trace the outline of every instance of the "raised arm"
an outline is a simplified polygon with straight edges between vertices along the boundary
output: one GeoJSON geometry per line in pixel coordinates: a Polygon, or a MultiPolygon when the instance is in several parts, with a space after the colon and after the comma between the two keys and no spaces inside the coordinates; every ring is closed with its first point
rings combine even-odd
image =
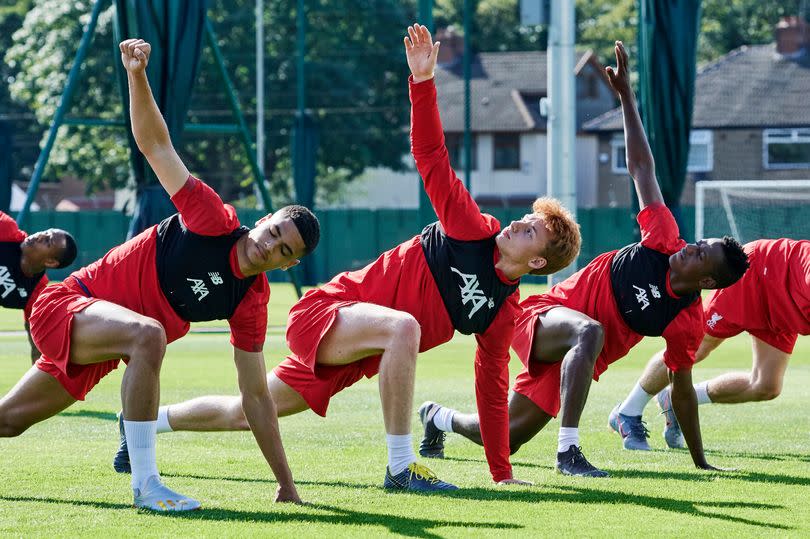
{"type": "Polygon", "coordinates": [[[663,198],[655,174],[654,160],[637,107],[634,94],[630,86],[628,71],[628,55],[621,41],[616,41],[615,52],[617,63],[616,69],[609,65],[605,70],[611,86],[620,99],[623,116],[627,167],[629,173],[633,178],[641,210],[650,204],[663,203],[663,198]]]}
{"type": "Polygon", "coordinates": [[[121,59],[127,73],[130,101],[130,116],[133,134],[138,147],[145,157],[170,197],[181,189],[189,177],[189,171],[180,159],[172,145],[168,129],[152,94],[145,71],[151,51],[151,45],[140,39],[129,39],[120,43],[121,59]]]}
{"type": "Polygon", "coordinates": [[[499,230],[499,224],[491,217],[482,215],[477,205],[451,166],[438,109],[436,88],[433,79],[440,42],[433,43],[430,33],[425,26],[416,24],[408,28],[408,36],[404,38],[406,57],[412,74],[409,89],[411,104],[411,150],[419,173],[423,180],[426,192],[446,233],[453,238],[461,240],[476,240],[488,237],[499,230]]]}
{"type": "Polygon", "coordinates": [[[300,502],[282,443],[275,404],[267,387],[264,359],[262,352],[248,352],[234,347],[234,358],[237,369],[243,412],[253,434],[278,483],[275,501],[302,503],[300,502]]]}

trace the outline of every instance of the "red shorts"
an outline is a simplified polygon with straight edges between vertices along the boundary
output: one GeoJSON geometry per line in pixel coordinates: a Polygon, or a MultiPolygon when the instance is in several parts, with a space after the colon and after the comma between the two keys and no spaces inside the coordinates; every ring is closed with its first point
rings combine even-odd
{"type": "Polygon", "coordinates": [[[801,242],[796,250],[785,263],[776,256],[769,259],[756,259],[742,279],[730,287],[714,291],[704,300],[703,307],[706,322],[705,333],[718,338],[729,338],[744,331],[787,354],[792,354],[798,335],[810,334],[810,242],[801,242]]]}
{"type": "Polygon", "coordinates": [[[577,309],[576,304],[562,305],[557,299],[543,295],[531,296],[521,303],[523,311],[516,321],[516,327],[512,343],[512,347],[522,362],[524,367],[517,377],[512,390],[528,398],[549,415],[556,417],[560,408],[560,385],[562,358],[557,363],[544,363],[531,360],[531,353],[538,316],[556,307],[566,307],[583,313],[600,322],[604,328],[605,340],[602,351],[597,358],[594,368],[593,380],[598,380],[600,375],[607,370],[609,364],[625,356],[643,337],[629,328],[620,316],[612,296],[598,299],[598,305],[593,309],[577,309]]]}
{"type": "Polygon", "coordinates": [[[36,363],[37,368],[55,378],[74,399],[83,400],[88,392],[107,374],[116,368],[120,360],[111,360],[89,365],[79,365],[69,362],[72,320],[75,313],[80,312],[100,299],[87,296],[73,278],[68,278],[65,282],[46,288],[37,298],[34,304],[30,321],[32,339],[42,354],[36,363]]]}
{"type": "Polygon", "coordinates": [[[320,416],[325,416],[331,397],[343,389],[352,385],[363,377],[372,378],[379,370],[380,356],[368,357],[356,362],[340,366],[324,366],[316,364],[317,349],[321,341],[334,322],[339,309],[357,303],[357,301],[339,299],[316,289],[307,293],[299,302],[294,305],[289,314],[286,335],[288,345],[292,353],[274,369],[275,375],[302,396],[312,410],[320,416]]]}

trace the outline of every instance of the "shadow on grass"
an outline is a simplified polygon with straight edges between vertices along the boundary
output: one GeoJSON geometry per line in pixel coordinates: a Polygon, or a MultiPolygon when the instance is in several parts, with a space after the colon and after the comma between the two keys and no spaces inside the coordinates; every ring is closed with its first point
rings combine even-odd
{"type": "MultiPolygon", "coordinates": [[[[354,511],[343,508],[320,504],[306,504],[300,507],[288,506],[293,512],[288,509],[276,512],[245,511],[216,508],[204,508],[198,511],[169,513],[154,513],[155,515],[194,521],[233,521],[279,523],[303,523],[354,526],[379,526],[387,529],[389,533],[410,537],[416,537],[428,539],[437,539],[441,536],[429,531],[435,528],[485,529],[506,530],[522,529],[523,526],[508,522],[484,522],[426,519],[354,511]],[[311,510],[320,511],[312,514],[311,510]]],[[[0,496],[0,501],[46,503],[91,507],[101,509],[132,510],[131,505],[79,500],[66,500],[51,498],[0,496]]]]}
{"type": "Polygon", "coordinates": [[[707,455],[731,458],[739,458],[771,461],[796,462],[794,461],[810,463],[810,454],[788,453],[765,453],[743,452],[737,452],[718,450],[704,450],[707,455]]]}
{"type": "Polygon", "coordinates": [[[116,413],[93,410],[67,410],[58,414],[59,416],[74,417],[84,417],[108,421],[116,421],[117,419],[116,413]]]}
{"type": "MultiPolygon", "coordinates": [[[[506,501],[530,503],[553,502],[591,504],[633,505],[682,514],[726,521],[755,526],[788,530],[793,528],[788,526],[759,521],[722,513],[706,511],[704,508],[754,509],[763,510],[786,509],[781,505],[741,501],[700,501],[682,500],[658,496],[648,496],[581,486],[553,485],[547,487],[539,486],[533,488],[529,487],[524,490],[506,489],[463,488],[457,491],[441,493],[443,497],[481,501],[506,501]]],[[[381,488],[376,485],[338,481],[333,482],[297,480],[295,484],[325,487],[350,488],[364,490],[381,488]]],[[[270,480],[229,477],[218,477],[182,474],[161,474],[165,477],[176,477],[224,481],[276,483],[270,480]]],[[[600,482],[604,480],[594,480],[583,478],[572,478],[572,481],[600,482]]]]}
{"type": "Polygon", "coordinates": [[[649,479],[695,481],[708,481],[720,478],[746,481],[756,483],[766,483],[801,486],[810,486],[810,477],[795,476],[754,472],[747,472],[743,470],[720,472],[703,471],[687,472],[662,472],[647,470],[610,470],[611,477],[623,479],[649,479]]]}

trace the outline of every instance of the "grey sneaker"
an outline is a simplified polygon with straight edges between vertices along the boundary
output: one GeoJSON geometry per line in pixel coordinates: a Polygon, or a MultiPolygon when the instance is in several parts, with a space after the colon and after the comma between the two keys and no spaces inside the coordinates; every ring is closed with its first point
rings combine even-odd
{"type": "Polygon", "coordinates": [[[429,401],[422,404],[418,411],[420,419],[424,429],[423,439],[420,444],[419,453],[422,456],[428,458],[444,458],[444,444],[446,433],[437,428],[434,421],[435,414],[442,408],[439,404],[429,401]]]}
{"type": "Polygon", "coordinates": [[[650,451],[651,449],[647,441],[649,437],[649,432],[644,421],[642,421],[641,416],[628,416],[620,413],[619,410],[620,405],[616,405],[610,414],[608,424],[610,428],[621,435],[624,448],[630,450],[639,450],[650,451]]]}
{"type": "Polygon", "coordinates": [[[159,476],[155,475],[148,477],[141,489],[133,489],[134,499],[134,507],[163,512],[170,511],[189,511],[199,509],[201,505],[198,501],[184,496],[171,490],[162,483],[159,476]]]}
{"type": "Polygon", "coordinates": [[[665,427],[663,433],[664,438],[666,443],[669,448],[678,449],[682,449],[686,447],[685,441],[676,416],[672,409],[670,388],[667,387],[657,394],[656,399],[657,404],[665,418],[665,427]]]}

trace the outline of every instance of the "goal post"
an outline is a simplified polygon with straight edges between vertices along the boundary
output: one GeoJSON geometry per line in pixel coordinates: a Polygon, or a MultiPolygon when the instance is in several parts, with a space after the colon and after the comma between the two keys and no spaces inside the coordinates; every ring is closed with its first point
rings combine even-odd
{"type": "Polygon", "coordinates": [[[804,180],[778,180],[702,181],[696,182],[695,203],[695,227],[696,239],[729,235],[733,236],[743,243],[763,238],[789,237],[795,239],[810,239],[810,179],[804,180]]]}

